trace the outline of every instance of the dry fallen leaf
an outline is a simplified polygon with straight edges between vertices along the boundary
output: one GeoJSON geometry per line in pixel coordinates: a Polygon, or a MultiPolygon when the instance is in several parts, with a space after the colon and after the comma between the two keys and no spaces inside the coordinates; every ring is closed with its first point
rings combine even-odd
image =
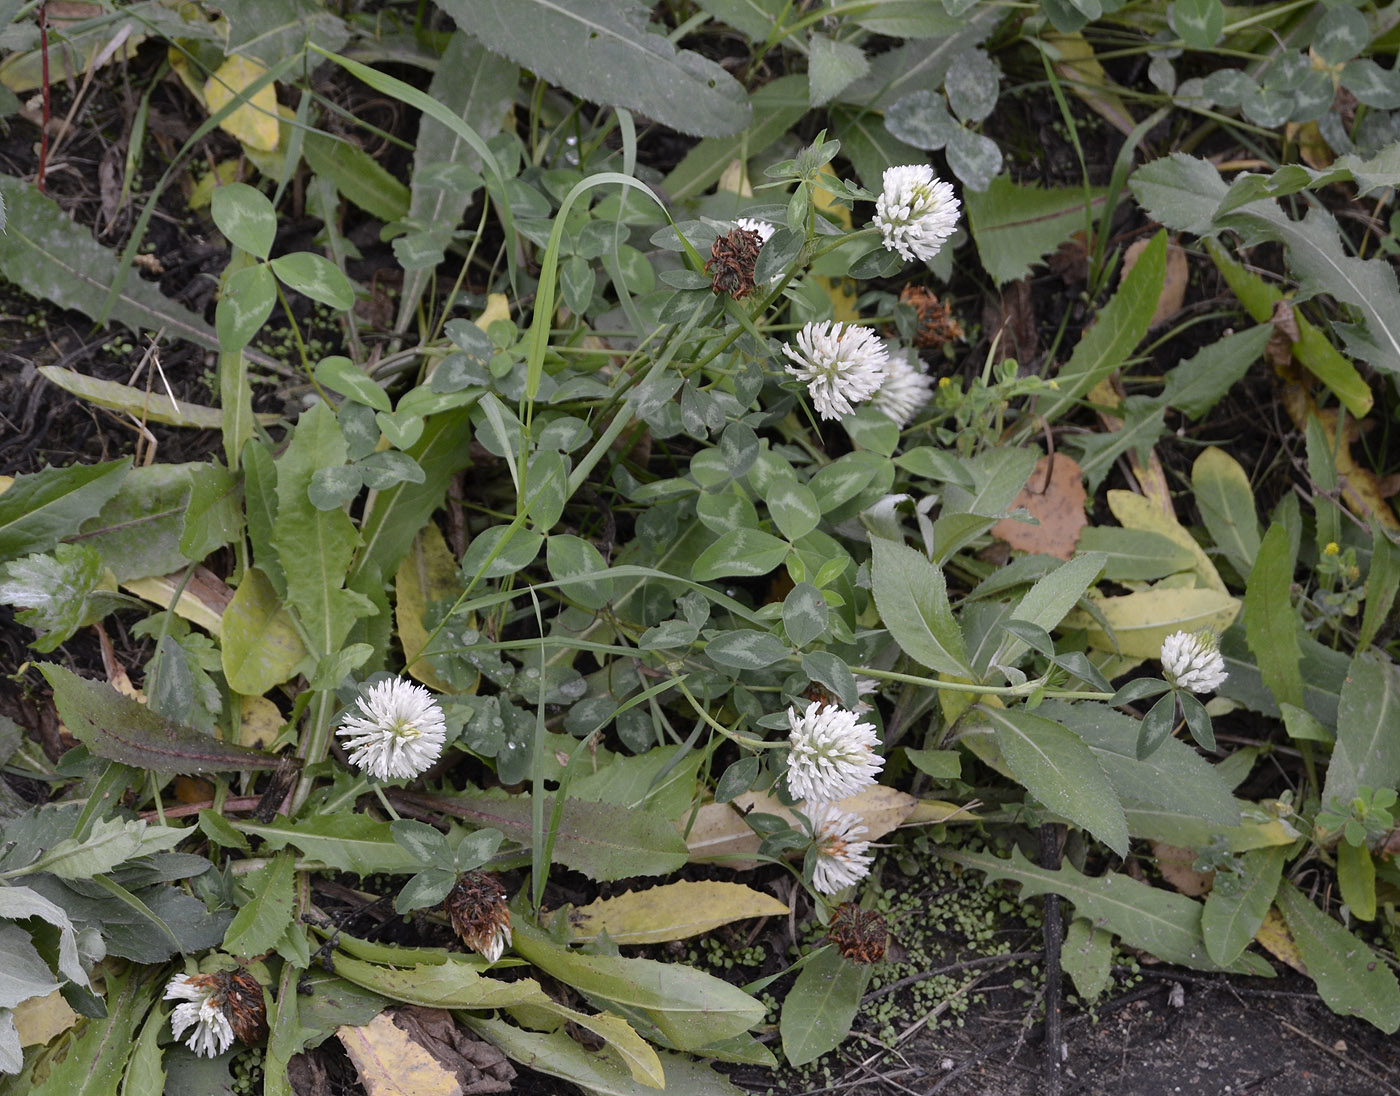
{"type": "MultiPolygon", "coordinates": [[[[775,797],[760,793],[745,793],[728,804],[708,803],[701,806],[686,838],[692,861],[708,861],[723,860],[724,866],[741,871],[758,866],[756,862],[733,861],[728,857],[754,855],[761,841],[742,816],[751,810],[774,814],[795,822],[791,809],[783,806],[775,797]]],[[[877,840],[903,823],[918,803],[914,797],[882,785],[873,785],[854,795],[838,801],[837,805],[841,810],[861,817],[867,829],[864,840],[877,840]]]]}
{"type": "Polygon", "coordinates": [[[1196,858],[1194,850],[1174,846],[1161,842],[1152,842],[1151,847],[1161,874],[1178,892],[1189,897],[1198,897],[1209,892],[1213,887],[1214,872],[1198,872],[1192,866],[1196,858]]]}
{"type": "Polygon", "coordinates": [[[991,533],[1015,549],[1031,553],[1043,553],[1067,560],[1072,558],[1081,531],[1087,523],[1084,507],[1086,497],[1080,465],[1064,454],[1056,454],[1052,457],[1042,457],[1036,464],[1026,484],[1011,505],[1012,509],[1023,508],[1040,522],[1036,525],[1010,518],[1001,519],[992,528],[991,533]]]}
{"type": "Polygon", "coordinates": [[[387,1011],[360,1027],[341,1026],[335,1031],[357,1071],[368,1096],[465,1096],[455,1074],[448,1071],[422,1046],[396,1025],[387,1011]]]}

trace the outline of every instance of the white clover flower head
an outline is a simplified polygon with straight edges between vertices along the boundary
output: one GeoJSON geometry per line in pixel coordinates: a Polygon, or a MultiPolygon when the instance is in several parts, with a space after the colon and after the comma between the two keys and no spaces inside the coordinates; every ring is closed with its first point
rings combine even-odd
{"type": "Polygon", "coordinates": [[[867,853],[871,842],[859,839],[869,832],[858,815],[842,811],[832,803],[818,802],[807,806],[805,812],[812,823],[814,844],[817,854],[813,872],[813,885],[821,894],[833,894],[857,882],[868,874],[874,857],[867,853]]]}
{"type": "Polygon", "coordinates": [[[916,352],[910,348],[894,348],[888,352],[888,375],[872,399],[871,404],[902,428],[906,427],[931,399],[934,385],[933,379],[927,374],[916,352]]]}
{"type": "Polygon", "coordinates": [[[796,336],[797,349],[784,345],[783,352],[794,363],[786,366],[787,372],[807,384],[810,397],[820,417],[827,420],[837,420],[851,413],[854,404],[872,398],[886,378],[888,353],[882,341],[872,328],[839,322],[823,321],[806,323],[796,336]]]}
{"type": "Polygon", "coordinates": [[[765,221],[742,217],[734,221],[735,226],[740,229],[754,233],[759,236],[761,244],[765,244],[775,232],[775,226],[765,221]]]}
{"type": "Polygon", "coordinates": [[[857,713],[814,700],[801,715],[794,706],[789,709],[790,745],[787,776],[789,789],[794,798],[815,803],[833,801],[855,794],[873,783],[885,760],[874,753],[876,734],[874,724],[860,722],[857,713]]]}
{"type": "Polygon", "coordinates": [[[347,712],[335,734],[344,739],[351,764],[364,769],[381,780],[409,779],[425,771],[440,756],[446,737],[446,726],[442,710],[428,690],[419,685],[395,677],[371,686],[357,701],[358,712],[347,712]]]}
{"type": "Polygon", "coordinates": [[[230,1022],[220,1004],[216,1003],[217,991],[214,982],[206,976],[193,976],[183,974],[175,976],[167,985],[163,999],[183,1001],[172,1010],[171,1024],[174,1037],[179,1040],[187,1029],[194,1028],[186,1042],[191,1051],[200,1056],[215,1057],[225,1052],[234,1041],[234,1033],[230,1022]]]}
{"type": "Polygon", "coordinates": [[[902,259],[928,261],[935,257],[956,228],[960,206],[950,183],[939,180],[928,165],[907,165],[888,168],[884,171],[882,192],[877,200],[875,216],[872,223],[881,230],[885,249],[898,252],[902,259]]]}
{"type": "Polygon", "coordinates": [[[1167,681],[1175,687],[1197,693],[1211,692],[1219,688],[1228,676],[1215,634],[1207,629],[1192,633],[1179,631],[1165,638],[1161,650],[1161,661],[1167,681]]]}

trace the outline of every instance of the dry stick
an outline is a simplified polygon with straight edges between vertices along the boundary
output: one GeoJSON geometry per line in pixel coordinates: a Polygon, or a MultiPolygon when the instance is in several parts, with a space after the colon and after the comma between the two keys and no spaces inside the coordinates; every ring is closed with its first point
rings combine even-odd
{"type": "MultiPolygon", "coordinates": [[[[1045,990],[1044,1062],[1045,1078],[1045,1096],[1059,1096],[1061,1089],[1061,1058],[1063,1042],[1061,1006],[1062,998],[1061,952],[1063,929],[1059,896],[1048,891],[1044,896],[1045,990]]],[[[1064,830],[1060,824],[1046,823],[1039,827],[1040,857],[1042,867],[1054,871],[1059,870],[1064,830]]]]}
{"type": "Polygon", "coordinates": [[[42,106],[40,151],[38,167],[37,188],[40,194],[44,194],[49,147],[49,129],[51,114],[50,81],[48,42],[47,3],[40,3],[38,11],[41,51],[42,106]]]}
{"type": "Polygon", "coordinates": [[[1400,1089],[1324,1042],[1315,1038],[1304,1031],[1280,1018],[1279,1022],[1282,1026],[1328,1054],[1334,1057],[1348,1067],[1361,1073],[1391,1093],[1400,1094],[1400,1089]]]}

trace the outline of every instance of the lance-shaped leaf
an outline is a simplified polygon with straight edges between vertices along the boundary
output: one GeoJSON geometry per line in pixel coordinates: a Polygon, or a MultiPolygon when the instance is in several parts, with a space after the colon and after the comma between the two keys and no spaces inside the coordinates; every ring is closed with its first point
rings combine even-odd
{"type": "Polygon", "coordinates": [[[872,579],[877,606],[887,628],[905,653],[934,671],[972,677],[967,660],[964,639],[948,602],[945,582],[941,569],[926,557],[905,545],[882,537],[872,536],[872,579]]]}
{"type": "Polygon", "coordinates": [[[595,102],[637,110],[672,128],[696,136],[720,136],[738,132],[750,122],[752,112],[742,87],[723,67],[694,52],[676,49],[669,39],[648,27],[648,5],[635,0],[447,0],[442,6],[459,25],[495,51],[532,70],[536,75],[595,102]]]}
{"type": "Polygon", "coordinates": [[[52,688],[60,717],[71,733],[97,756],[164,775],[275,768],[279,763],[279,757],[215,739],[166,719],[107,684],[82,678],[58,665],[45,663],[37,665],[52,688]]]}
{"type": "MultiPolygon", "coordinates": [[[[553,850],[553,860],[598,880],[612,880],[641,875],[663,875],[675,871],[690,858],[685,841],[669,819],[653,811],[630,809],[610,804],[565,800],[553,850]]],[[[397,791],[391,794],[402,802],[435,808],[478,827],[493,827],[528,848],[532,840],[531,797],[527,794],[505,797],[480,793],[451,797],[429,796],[397,791]]],[[[552,797],[543,806],[547,818],[553,810],[552,797]]]]}

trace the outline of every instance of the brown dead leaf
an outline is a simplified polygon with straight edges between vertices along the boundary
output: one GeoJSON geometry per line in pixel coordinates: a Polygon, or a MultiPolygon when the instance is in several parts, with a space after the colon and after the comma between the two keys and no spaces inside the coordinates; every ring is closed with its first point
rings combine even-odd
{"type": "Polygon", "coordinates": [[[445,1068],[455,1074],[465,1096],[506,1092],[511,1090],[516,1073],[504,1054],[492,1044],[474,1037],[457,1025],[448,1010],[405,1005],[393,1013],[394,1024],[404,1030],[445,1068]]]}
{"type": "Polygon", "coordinates": [[[287,1078],[292,1091],[297,1096],[332,1096],[332,1089],[327,1070],[321,1056],[325,1051],[318,1050],[310,1052],[302,1052],[295,1055],[289,1060],[287,1068],[287,1078]]]}
{"type": "MultiPolygon", "coordinates": [[[[1155,328],[1181,311],[1189,281],[1189,266],[1185,252],[1173,239],[1168,243],[1166,255],[1166,267],[1164,283],[1149,328],[1155,328]]],[[[1120,283],[1129,273],[1142,253],[1150,245],[1150,240],[1145,238],[1132,243],[1125,251],[1120,272],[1120,283]]]]}
{"type": "Polygon", "coordinates": [[[335,1031],[356,1069],[361,1082],[369,1096],[465,1096],[455,1075],[444,1068],[439,1061],[394,1022],[387,1011],[377,1016],[367,1024],[359,1027],[341,1026],[335,1031]]]}
{"type": "Polygon", "coordinates": [[[1031,553],[1043,553],[1067,560],[1072,558],[1081,531],[1087,523],[1084,507],[1086,497],[1080,465],[1064,453],[1039,459],[1024,487],[1013,502],[1011,508],[1024,508],[1041,523],[1037,526],[1011,518],[1000,519],[991,529],[992,535],[1007,542],[1011,548],[1031,553]]]}
{"type": "Polygon", "coordinates": [[[1021,363],[1032,361],[1039,353],[1039,342],[1029,278],[1003,286],[999,303],[987,297],[983,312],[983,326],[986,337],[996,342],[995,358],[997,362],[1012,358],[1021,363]]]}
{"type": "Polygon", "coordinates": [[[1161,842],[1152,842],[1151,847],[1161,874],[1178,892],[1189,897],[1198,897],[1209,892],[1213,887],[1214,872],[1198,872],[1192,866],[1195,860],[1194,850],[1177,847],[1161,842]]]}

